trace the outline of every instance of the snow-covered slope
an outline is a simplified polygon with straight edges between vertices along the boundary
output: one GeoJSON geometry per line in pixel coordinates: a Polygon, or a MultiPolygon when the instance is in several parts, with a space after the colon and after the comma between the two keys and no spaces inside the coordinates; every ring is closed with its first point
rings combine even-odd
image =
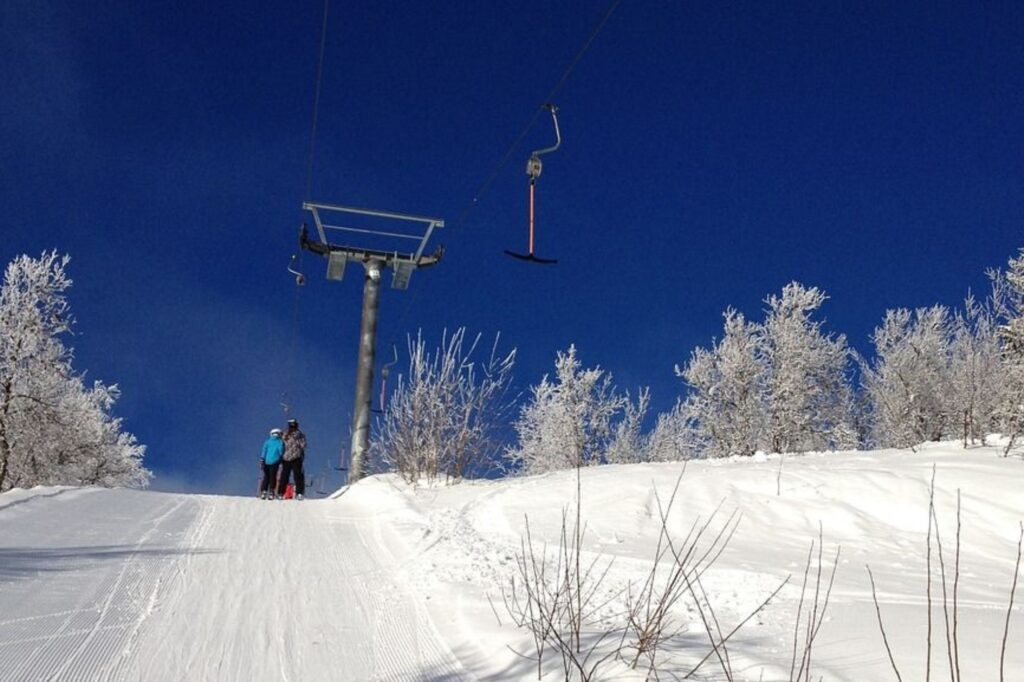
{"type": "MultiPolygon", "coordinates": [[[[1004,458],[998,448],[963,448],[956,443],[926,445],[918,450],[818,454],[688,462],[667,525],[676,543],[721,507],[710,529],[720,529],[735,510],[739,522],[727,548],[702,580],[724,632],[738,624],[789,575],[792,579],[776,598],[729,642],[734,679],[790,680],[795,624],[811,542],[824,537],[822,591],[840,550],[830,605],[813,648],[813,679],[861,681],[895,679],[879,629],[866,566],[873,571],[890,646],[903,679],[924,679],[927,654],[927,556],[929,485],[935,468],[935,502],[947,578],[947,602],[952,616],[958,490],[962,498],[957,631],[960,675],[966,680],[996,680],[1024,505],[1024,465],[1018,457],[1004,458]]],[[[526,655],[535,652],[530,636],[512,626],[501,595],[515,569],[527,516],[535,545],[558,546],[564,508],[572,510],[577,488],[574,471],[529,478],[413,490],[391,478],[378,478],[357,486],[367,498],[401,495],[417,515],[404,508],[396,521],[420,558],[405,572],[419,594],[430,594],[430,611],[447,641],[475,674],[492,678],[531,677],[532,664],[502,650],[506,645],[526,655]]],[[[684,465],[673,463],[600,467],[582,471],[582,516],[587,524],[583,544],[589,560],[612,564],[598,592],[612,601],[601,613],[614,625],[630,584],[634,592],[648,574],[660,530],[658,496],[665,506],[684,465]]],[[[689,626],[662,657],[668,669],[682,676],[710,651],[699,614],[689,601],[679,605],[679,618],[689,626]]],[[[937,540],[932,536],[932,675],[949,677],[937,540]]],[[[1024,680],[1024,621],[1015,605],[1010,625],[1004,668],[1007,680],[1024,680]]],[[[611,662],[600,668],[609,679],[631,679],[622,666],[611,662]]],[[[801,621],[811,607],[817,562],[816,548],[801,621]]],[[[725,679],[713,657],[700,671],[711,679],[725,679]]],[[[561,678],[558,655],[547,652],[552,678],[561,678]]]]}
{"type": "Polygon", "coordinates": [[[0,679],[8,680],[374,680],[462,679],[460,664],[436,634],[417,597],[409,593],[400,571],[401,544],[388,525],[377,520],[372,507],[347,505],[343,500],[299,502],[163,494],[123,490],[17,491],[0,496],[0,520],[0,679]]]}
{"type": "MultiPolygon", "coordinates": [[[[0,503],[0,679],[227,680],[358,680],[535,679],[537,666],[527,658],[534,651],[530,635],[513,625],[504,605],[528,517],[535,545],[557,546],[565,508],[573,510],[578,485],[573,471],[530,478],[414,488],[389,475],[367,479],[329,499],[294,502],[112,490],[44,489],[7,492],[0,503]]],[[[932,676],[949,677],[940,569],[947,571],[947,603],[952,609],[957,493],[963,506],[956,615],[961,679],[996,681],[1024,502],[1024,463],[994,449],[940,444],[918,450],[830,454],[692,462],[686,466],[667,526],[678,543],[699,518],[718,530],[735,511],[739,522],[726,548],[701,581],[724,631],[733,628],[790,575],[781,593],[728,643],[734,679],[789,680],[801,585],[811,543],[823,534],[824,582],[841,547],[831,602],[814,647],[812,680],[895,680],[878,627],[866,566],[870,563],[892,651],[903,679],[924,679],[927,654],[927,555],[929,484],[934,468],[936,508],[946,564],[941,567],[932,537],[932,676]]],[[[648,575],[661,527],[657,501],[666,504],[683,464],[593,467],[581,474],[584,559],[609,567],[598,588],[604,628],[614,628],[626,597],[648,575]]],[[[674,612],[684,631],[663,651],[662,664],[681,676],[710,650],[693,600],[683,599],[674,612]]],[[[1015,606],[1009,626],[1004,679],[1024,681],[1024,622],[1015,606]]],[[[621,662],[610,661],[598,669],[598,679],[644,679],[621,662]]],[[[545,680],[562,678],[559,657],[547,651],[545,680]]],[[[697,674],[724,680],[715,658],[697,674]]]]}

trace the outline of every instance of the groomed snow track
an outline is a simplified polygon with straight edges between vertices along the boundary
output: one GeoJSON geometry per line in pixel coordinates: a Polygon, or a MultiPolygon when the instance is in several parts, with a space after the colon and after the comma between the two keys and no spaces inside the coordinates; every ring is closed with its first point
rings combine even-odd
{"type": "Polygon", "coordinates": [[[0,501],[0,680],[404,680],[413,681],[469,679],[456,657],[439,638],[427,613],[394,570],[406,551],[386,523],[339,500],[276,501],[121,490],[51,489],[6,493],[0,501]]]}

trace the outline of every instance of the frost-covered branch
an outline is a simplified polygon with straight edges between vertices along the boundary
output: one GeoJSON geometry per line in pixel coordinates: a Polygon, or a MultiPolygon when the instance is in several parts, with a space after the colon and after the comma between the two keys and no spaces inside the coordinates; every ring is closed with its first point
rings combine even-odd
{"type": "Polygon", "coordinates": [[[489,356],[481,365],[472,360],[480,340],[480,335],[467,342],[464,327],[449,335],[445,333],[440,344],[433,352],[429,351],[421,333],[408,340],[409,365],[388,402],[383,417],[376,423],[371,455],[376,468],[398,471],[408,480],[447,478],[456,481],[472,473],[479,464],[492,460],[498,447],[494,437],[495,428],[509,408],[507,394],[515,359],[515,350],[502,354],[498,352],[499,335],[495,337],[489,356]]]}
{"type": "Polygon", "coordinates": [[[633,462],[645,458],[636,451],[642,447],[639,429],[648,401],[646,389],[641,390],[636,405],[614,388],[611,375],[600,368],[583,369],[574,345],[566,351],[557,353],[555,376],[553,380],[546,376],[531,391],[531,396],[514,425],[518,438],[517,444],[506,449],[506,458],[514,468],[528,475],[563,469],[607,463],[610,451],[616,459],[630,457],[633,462]]]}
{"type": "Polygon", "coordinates": [[[62,336],[70,334],[73,323],[65,293],[72,283],[65,270],[70,258],[49,252],[37,259],[21,255],[7,266],[0,294],[0,492],[15,486],[52,485],[146,485],[151,474],[141,466],[145,450],[131,434],[122,432],[122,421],[109,415],[120,394],[118,388],[97,382],[88,387],[72,367],[73,350],[63,344],[62,336]]]}

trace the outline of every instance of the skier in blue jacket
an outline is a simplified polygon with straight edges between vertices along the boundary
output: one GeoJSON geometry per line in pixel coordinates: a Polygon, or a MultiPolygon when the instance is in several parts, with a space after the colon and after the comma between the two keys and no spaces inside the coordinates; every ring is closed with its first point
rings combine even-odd
{"type": "Polygon", "coordinates": [[[278,471],[284,451],[284,446],[281,429],[275,428],[270,431],[270,435],[263,445],[260,458],[261,469],[263,474],[260,485],[260,499],[274,499],[278,471]]]}

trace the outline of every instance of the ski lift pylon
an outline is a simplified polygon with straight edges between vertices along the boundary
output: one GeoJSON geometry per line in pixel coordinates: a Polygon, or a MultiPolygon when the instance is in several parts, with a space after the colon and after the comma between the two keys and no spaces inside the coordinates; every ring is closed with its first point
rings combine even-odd
{"type": "Polygon", "coordinates": [[[557,140],[553,146],[533,151],[527,162],[526,172],[529,178],[529,200],[528,223],[529,232],[528,243],[528,251],[525,255],[505,249],[505,253],[515,258],[540,264],[556,264],[557,260],[537,257],[534,250],[535,240],[535,190],[536,182],[542,171],[542,163],[540,156],[557,150],[561,143],[560,129],[557,117],[557,106],[550,103],[543,106],[550,111],[557,140]]]}

